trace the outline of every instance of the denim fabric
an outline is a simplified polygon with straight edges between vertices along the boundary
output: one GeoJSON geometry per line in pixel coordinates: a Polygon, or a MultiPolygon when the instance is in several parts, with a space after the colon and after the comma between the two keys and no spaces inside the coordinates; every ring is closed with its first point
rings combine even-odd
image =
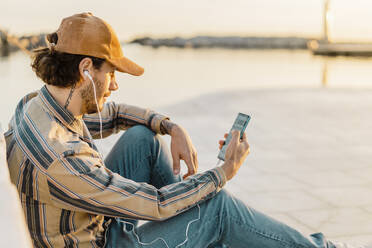
{"type": "MultiPolygon", "coordinates": [[[[197,206],[170,219],[160,222],[148,222],[138,227],[133,228],[117,219],[112,218],[106,234],[106,247],[189,247],[195,248],[214,247],[241,247],[264,248],[268,247],[281,248],[334,248],[335,246],[320,233],[309,236],[305,236],[284,224],[273,219],[249,207],[226,191],[222,190],[213,198],[201,203],[197,206]],[[150,245],[142,245],[138,242],[137,236],[142,243],[153,243],[150,245]],[[187,238],[186,243],[186,229],[190,222],[187,238]],[[198,220],[199,213],[201,218],[198,220]]],[[[159,187],[179,181],[180,177],[175,177],[172,172],[172,160],[168,149],[160,137],[145,127],[141,126],[135,126],[126,131],[115,145],[105,161],[107,167],[125,177],[140,182],[146,182],[159,187]]]]}
{"type": "MultiPolygon", "coordinates": [[[[164,140],[149,129],[144,126],[138,125],[129,129],[121,136],[105,159],[105,164],[110,170],[119,174],[124,177],[137,182],[145,182],[159,188],[177,182],[181,180],[180,176],[174,176],[172,169],[172,161],[170,152],[164,140]]],[[[133,223],[135,227],[139,222],[135,220],[124,220],[133,223]]],[[[127,225],[127,229],[131,229],[132,225],[127,225]]]]}

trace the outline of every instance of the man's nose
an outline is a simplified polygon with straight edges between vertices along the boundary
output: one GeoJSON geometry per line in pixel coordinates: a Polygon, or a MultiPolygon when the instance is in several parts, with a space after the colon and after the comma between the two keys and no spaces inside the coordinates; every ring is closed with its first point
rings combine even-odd
{"type": "Polygon", "coordinates": [[[118,85],[115,78],[112,78],[110,84],[109,90],[112,91],[116,91],[118,89],[118,85]]]}

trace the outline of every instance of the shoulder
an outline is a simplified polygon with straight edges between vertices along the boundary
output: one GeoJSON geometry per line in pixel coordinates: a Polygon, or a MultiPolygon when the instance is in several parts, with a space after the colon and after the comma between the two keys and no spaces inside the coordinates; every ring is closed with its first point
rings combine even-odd
{"type": "Polygon", "coordinates": [[[90,148],[89,144],[83,140],[79,134],[73,131],[62,123],[49,112],[36,102],[29,106],[17,117],[12,122],[11,127],[13,130],[13,135],[24,154],[43,167],[47,168],[56,160],[74,154],[94,153],[94,149],[90,148]]]}

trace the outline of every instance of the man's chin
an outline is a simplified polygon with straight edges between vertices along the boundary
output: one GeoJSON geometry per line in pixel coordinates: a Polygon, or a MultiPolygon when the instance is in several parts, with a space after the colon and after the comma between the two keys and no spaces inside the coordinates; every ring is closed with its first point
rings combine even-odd
{"type": "MultiPolygon", "coordinates": [[[[91,108],[90,107],[87,111],[87,114],[94,114],[98,113],[96,106],[95,106],[91,108]]],[[[99,107],[99,108],[100,113],[103,109],[103,105],[99,107]]]]}

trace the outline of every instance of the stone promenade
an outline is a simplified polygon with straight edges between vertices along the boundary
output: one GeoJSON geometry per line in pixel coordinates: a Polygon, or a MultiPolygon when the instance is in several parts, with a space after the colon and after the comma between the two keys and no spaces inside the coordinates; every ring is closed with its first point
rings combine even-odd
{"type": "Polygon", "coordinates": [[[372,91],[332,89],[287,89],[271,90],[250,90],[227,92],[204,96],[170,106],[164,106],[156,111],[168,114],[175,122],[184,126],[188,131],[198,151],[200,172],[214,167],[217,161],[218,146],[217,142],[230,128],[235,117],[239,111],[253,115],[247,130],[247,134],[251,148],[251,153],[235,178],[225,187],[249,205],[272,216],[305,233],[322,232],[331,239],[359,244],[372,243],[372,91]]]}

